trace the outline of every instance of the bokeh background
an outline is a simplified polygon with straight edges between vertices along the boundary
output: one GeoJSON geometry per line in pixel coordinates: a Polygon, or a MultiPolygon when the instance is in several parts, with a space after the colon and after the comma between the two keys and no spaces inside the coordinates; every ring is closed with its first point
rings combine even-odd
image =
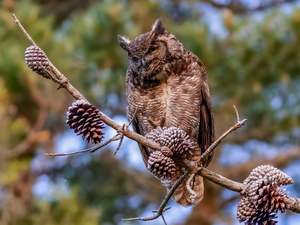
{"type": "MultiPolygon", "coordinates": [[[[24,55],[25,49],[31,45],[19,28],[13,22],[12,13],[15,13],[25,28],[54,64],[87,99],[120,124],[126,123],[125,73],[127,66],[127,55],[117,43],[117,34],[125,35],[131,39],[142,33],[149,31],[157,18],[161,16],[167,30],[175,34],[184,45],[201,59],[207,70],[216,122],[216,133],[218,137],[235,123],[236,117],[232,104],[236,105],[242,118],[248,118],[247,125],[228,136],[217,150],[215,159],[208,168],[241,183],[257,165],[270,164],[283,170],[294,179],[295,184],[287,188],[291,195],[300,196],[300,37],[300,0],[209,0],[195,1],[173,0],[158,1],[126,0],[119,1],[113,0],[98,1],[94,0],[1,0],[0,5],[0,225],[64,225],[163,224],[161,219],[151,222],[121,222],[122,218],[151,215],[151,211],[156,209],[166,193],[165,188],[145,169],[136,144],[126,138],[121,149],[115,158],[111,156],[118,143],[114,143],[96,153],[54,158],[43,156],[47,152],[70,152],[90,147],[65,124],[67,109],[73,100],[65,90],[56,91],[56,84],[32,72],[25,64],[24,55]]],[[[170,202],[171,209],[164,214],[169,224],[214,225],[238,224],[235,214],[240,195],[205,180],[205,198],[196,208],[185,208],[170,202]]],[[[279,225],[300,224],[300,216],[292,213],[279,214],[279,225]]],[[[112,137],[116,131],[105,127],[106,138],[112,137]]]]}

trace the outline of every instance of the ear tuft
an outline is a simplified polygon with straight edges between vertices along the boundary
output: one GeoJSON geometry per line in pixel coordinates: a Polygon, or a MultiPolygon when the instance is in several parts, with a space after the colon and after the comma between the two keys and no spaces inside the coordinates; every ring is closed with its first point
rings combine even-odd
{"type": "Polygon", "coordinates": [[[120,35],[118,35],[118,41],[121,47],[126,51],[128,51],[128,45],[130,44],[130,40],[129,39],[124,37],[120,35]]]}
{"type": "Polygon", "coordinates": [[[159,18],[158,18],[152,27],[152,31],[155,32],[155,35],[162,34],[164,33],[165,29],[163,26],[161,17],[159,18]]]}

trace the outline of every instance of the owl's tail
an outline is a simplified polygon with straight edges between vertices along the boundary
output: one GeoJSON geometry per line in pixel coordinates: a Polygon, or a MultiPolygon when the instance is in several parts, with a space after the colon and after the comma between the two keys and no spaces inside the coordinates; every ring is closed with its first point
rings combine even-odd
{"type": "MultiPolygon", "coordinates": [[[[195,176],[195,177],[191,182],[190,186],[195,193],[196,193],[196,197],[192,199],[191,194],[188,190],[186,185],[188,180],[184,180],[181,184],[175,191],[172,197],[172,199],[182,206],[194,206],[198,204],[202,199],[204,194],[204,187],[203,178],[200,176],[195,176]]],[[[167,191],[169,191],[176,181],[176,180],[172,181],[168,183],[169,184],[163,183],[167,188],[167,191]]]]}

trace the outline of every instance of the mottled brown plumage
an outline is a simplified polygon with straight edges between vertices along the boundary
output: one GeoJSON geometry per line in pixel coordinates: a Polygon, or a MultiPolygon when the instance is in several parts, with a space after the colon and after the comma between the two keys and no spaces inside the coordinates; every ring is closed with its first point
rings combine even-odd
{"type": "MultiPolygon", "coordinates": [[[[160,19],[158,19],[153,26],[152,30],[137,37],[131,41],[121,36],[118,36],[119,43],[122,48],[127,51],[129,64],[126,77],[128,107],[127,114],[129,120],[133,119],[133,127],[134,131],[144,136],[157,127],[175,127],[181,129],[187,134],[194,145],[193,152],[185,157],[189,160],[194,161],[198,159],[214,140],[214,123],[213,114],[210,101],[210,94],[205,69],[198,57],[184,47],[174,35],[165,30],[160,19]]],[[[186,188],[186,181],[174,192],[173,199],[178,203],[185,206],[196,204],[203,198],[204,189],[202,177],[197,176],[191,185],[197,195],[195,202],[191,202],[189,193],[186,188]]],[[[176,166],[176,176],[172,176],[171,180],[159,179],[169,190],[176,180],[185,170],[184,166],[182,162],[183,158],[176,155],[171,156],[176,166]]],[[[141,145],[139,145],[145,165],[147,165],[148,159],[153,150],[141,145]]],[[[203,162],[203,166],[207,166],[214,155],[210,154],[203,162]]]]}

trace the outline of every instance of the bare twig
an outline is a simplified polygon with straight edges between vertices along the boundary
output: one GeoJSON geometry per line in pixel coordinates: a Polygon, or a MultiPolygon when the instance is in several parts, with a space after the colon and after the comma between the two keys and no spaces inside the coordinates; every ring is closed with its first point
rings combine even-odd
{"type": "Polygon", "coordinates": [[[88,152],[92,153],[103,147],[107,145],[111,142],[113,141],[117,141],[120,140],[120,135],[118,134],[116,135],[112,138],[105,142],[104,144],[98,145],[94,147],[79,151],[67,153],[45,153],[46,156],[64,156],[73,155],[81,153],[88,152]]]}
{"type": "Polygon", "coordinates": [[[147,221],[154,220],[158,218],[163,214],[165,207],[167,204],[169,200],[173,194],[180,184],[181,184],[188,174],[188,171],[187,171],[178,179],[169,191],[168,193],[162,202],[160,206],[155,215],[154,215],[150,217],[141,217],[125,219],[121,219],[124,221],[129,221],[138,220],[147,221]]]}
{"type": "Polygon", "coordinates": [[[234,108],[236,113],[237,119],[236,123],[237,122],[241,121],[240,120],[238,111],[235,105],[233,105],[234,108]]]}
{"type": "MultiPolygon", "coordinates": [[[[116,155],[120,148],[123,142],[124,138],[123,132],[118,135],[120,135],[120,141],[118,146],[116,150],[112,156],[114,157],[116,155]]],[[[123,124],[123,129],[122,129],[124,132],[125,126],[125,124],[123,124]]]]}
{"type": "Polygon", "coordinates": [[[111,142],[113,141],[117,141],[121,139],[119,138],[121,138],[119,134],[116,134],[115,136],[107,141],[103,144],[97,147],[96,147],[90,151],[92,153],[103,147],[107,145],[111,142]]]}
{"type": "Polygon", "coordinates": [[[21,29],[25,35],[32,44],[32,45],[37,46],[35,42],[34,41],[27,32],[21,24],[15,15],[16,14],[13,14],[14,20],[14,21],[21,29]]]}
{"type": "MultiPolygon", "coordinates": [[[[170,209],[171,209],[171,207],[167,207],[162,211],[164,212],[170,209]]],[[[154,210],[151,212],[156,213],[158,212],[158,210],[154,210]]]]}
{"type": "Polygon", "coordinates": [[[235,106],[234,105],[235,112],[236,110],[237,121],[235,125],[233,126],[228,130],[220,137],[211,145],[209,147],[201,156],[198,161],[200,164],[203,159],[204,159],[220,144],[222,140],[232,132],[237,129],[243,126],[247,120],[247,119],[240,121],[238,112],[235,106]]]}
{"type": "Polygon", "coordinates": [[[64,156],[73,155],[86,152],[90,152],[91,151],[91,147],[90,149],[87,149],[79,151],[67,153],[45,153],[45,156],[54,156],[52,157],[60,156],[64,156]]]}
{"type": "Polygon", "coordinates": [[[115,156],[119,150],[121,146],[124,139],[124,135],[121,135],[120,141],[118,146],[116,150],[112,156],[115,156]]]}
{"type": "Polygon", "coordinates": [[[116,155],[120,148],[124,139],[124,134],[123,134],[125,129],[128,129],[129,125],[130,126],[134,119],[137,112],[138,106],[137,106],[132,118],[129,123],[125,126],[125,124],[123,124],[122,133],[120,134],[121,136],[119,144],[116,150],[112,156],[114,157],[116,155]]]}
{"type": "Polygon", "coordinates": [[[166,221],[163,214],[161,216],[165,225],[167,225],[166,221]]]}

